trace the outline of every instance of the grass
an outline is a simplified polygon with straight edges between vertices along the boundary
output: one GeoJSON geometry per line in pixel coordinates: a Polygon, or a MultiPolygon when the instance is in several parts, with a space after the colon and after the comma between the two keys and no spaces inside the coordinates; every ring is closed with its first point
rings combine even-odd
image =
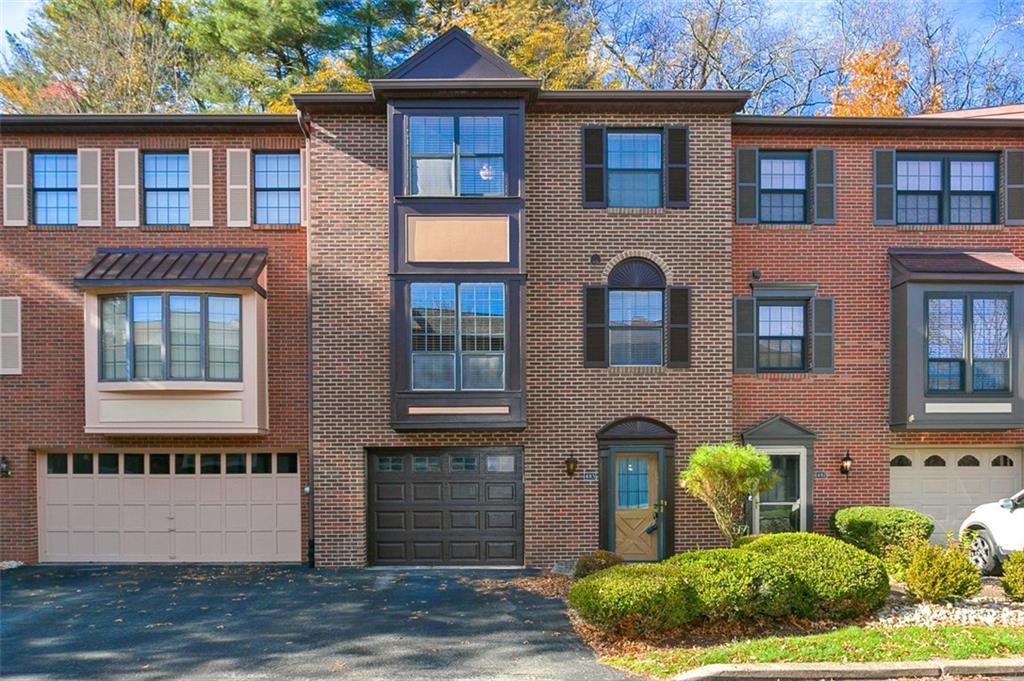
{"type": "Polygon", "coordinates": [[[950,626],[932,628],[922,627],[907,627],[888,629],[851,627],[815,635],[761,638],[705,647],[685,647],[604,658],[605,663],[634,672],[661,677],[666,677],[704,665],[720,663],[919,661],[935,659],[955,659],[1004,657],[1024,654],[1024,627],[950,626]]]}

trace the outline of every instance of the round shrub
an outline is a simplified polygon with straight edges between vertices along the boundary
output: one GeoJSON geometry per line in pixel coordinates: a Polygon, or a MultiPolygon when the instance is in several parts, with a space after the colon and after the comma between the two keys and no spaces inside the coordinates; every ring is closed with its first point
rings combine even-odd
{"type": "Polygon", "coordinates": [[[712,619],[745,619],[763,617],[783,617],[797,612],[807,597],[806,589],[791,570],[756,552],[737,549],[715,549],[703,551],[693,551],[677,554],[664,563],[690,568],[693,572],[693,584],[704,615],[712,619]]]}
{"type": "Polygon", "coordinates": [[[763,535],[746,545],[742,550],[759,552],[778,564],[789,568],[806,589],[807,601],[798,605],[797,615],[840,619],[858,616],[873,611],[884,602],[889,592],[888,575],[880,559],[856,547],[834,538],[818,534],[797,532],[763,535]]]}
{"type": "Polygon", "coordinates": [[[914,550],[905,578],[908,591],[919,600],[927,602],[944,602],[964,600],[978,593],[982,587],[980,573],[970,560],[967,550],[959,544],[951,544],[945,547],[931,544],[922,544],[914,550]]]}
{"type": "Polygon", "coordinates": [[[663,564],[629,564],[616,566],[593,574],[574,583],[568,593],[569,603],[585,621],[604,630],[624,636],[643,637],[665,633],[696,619],[700,614],[700,604],[691,582],[693,578],[689,569],[663,564]]]}
{"type": "Polygon", "coordinates": [[[599,550],[582,556],[577,561],[575,566],[574,575],[574,579],[581,579],[592,574],[616,565],[623,563],[622,557],[612,552],[604,550],[599,550]]]}
{"type": "Polygon", "coordinates": [[[934,529],[934,523],[929,516],[909,509],[885,507],[859,506],[837,510],[830,520],[831,528],[839,538],[882,559],[890,576],[901,581],[910,562],[912,551],[917,545],[928,541],[934,529]]]}
{"type": "Polygon", "coordinates": [[[1007,597],[1013,601],[1020,601],[1024,600],[1024,552],[1014,552],[1002,563],[1003,573],[1001,584],[1007,597]]]}

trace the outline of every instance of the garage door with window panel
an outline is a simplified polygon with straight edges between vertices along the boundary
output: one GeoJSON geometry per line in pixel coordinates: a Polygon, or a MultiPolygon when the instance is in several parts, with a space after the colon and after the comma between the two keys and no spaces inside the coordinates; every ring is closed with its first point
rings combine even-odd
{"type": "Polygon", "coordinates": [[[41,453],[38,460],[40,560],[58,562],[294,562],[300,560],[300,484],[297,453],[289,452],[165,452],[107,452],[53,451],[41,453]]]}
{"type": "Polygon", "coordinates": [[[521,450],[512,448],[488,449],[409,450],[372,450],[368,457],[368,539],[370,564],[406,564],[523,565],[523,474],[521,450]]]}
{"type": "Polygon", "coordinates": [[[931,516],[935,521],[934,541],[943,542],[947,532],[955,533],[974,507],[1016,494],[1022,487],[1022,457],[1019,449],[962,449],[950,448],[894,450],[890,456],[890,502],[891,506],[911,508],[931,516]]]}

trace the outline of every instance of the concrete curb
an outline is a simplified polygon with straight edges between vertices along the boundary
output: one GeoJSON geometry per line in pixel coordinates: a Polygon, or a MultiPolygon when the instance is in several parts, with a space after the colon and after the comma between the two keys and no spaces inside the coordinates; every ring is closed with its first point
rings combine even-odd
{"type": "Polygon", "coordinates": [[[697,681],[707,679],[770,679],[774,680],[831,679],[883,679],[906,678],[936,678],[948,675],[973,676],[1024,676],[1024,658],[1003,658],[1005,659],[939,660],[920,662],[823,663],[728,664],[709,665],[673,676],[674,681],[697,681]]]}

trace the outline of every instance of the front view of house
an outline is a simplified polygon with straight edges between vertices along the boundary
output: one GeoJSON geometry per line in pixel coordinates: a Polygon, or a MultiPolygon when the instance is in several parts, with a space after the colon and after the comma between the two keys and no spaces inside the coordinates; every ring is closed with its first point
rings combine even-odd
{"type": "Polygon", "coordinates": [[[745,91],[549,91],[455,28],[361,93],[297,93],[298,116],[2,116],[3,226],[0,230],[0,503],[0,558],[50,562],[313,562],[317,565],[554,565],[602,546],[639,562],[722,542],[707,508],[678,489],[677,476],[698,444],[740,439],[770,454],[782,482],[751,505],[754,532],[827,531],[831,512],[853,504],[901,504],[933,515],[939,534],[955,528],[973,506],[1020,490],[1024,439],[1024,238],[1024,120],[1019,117],[858,119],[743,116],[745,91]]]}

